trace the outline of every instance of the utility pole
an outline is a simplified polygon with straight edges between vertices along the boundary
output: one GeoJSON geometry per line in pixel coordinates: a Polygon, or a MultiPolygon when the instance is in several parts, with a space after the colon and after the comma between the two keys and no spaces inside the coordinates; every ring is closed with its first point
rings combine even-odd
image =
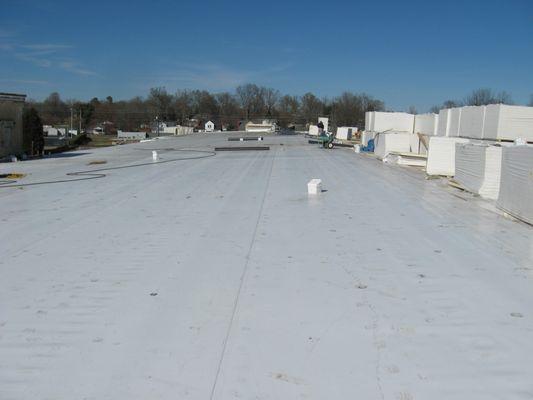
{"type": "Polygon", "coordinates": [[[72,103],[71,101],[70,114],[70,129],[68,133],[67,137],[69,137],[71,136],[71,132],[73,128],[73,110],[72,103]]]}

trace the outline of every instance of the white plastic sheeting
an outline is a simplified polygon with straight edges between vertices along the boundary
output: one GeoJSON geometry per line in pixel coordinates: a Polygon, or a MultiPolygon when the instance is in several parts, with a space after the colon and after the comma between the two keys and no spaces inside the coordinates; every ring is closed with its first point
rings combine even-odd
{"type": "Polygon", "coordinates": [[[402,165],[407,166],[411,166],[426,167],[426,157],[414,154],[389,154],[382,160],[388,163],[402,165]]]}
{"type": "Polygon", "coordinates": [[[514,106],[498,104],[499,105],[490,105],[486,106],[484,130],[484,139],[495,139],[514,140],[518,138],[522,138],[528,141],[533,141],[533,107],[519,106],[514,106]]]}
{"type": "Polygon", "coordinates": [[[497,202],[498,207],[512,215],[530,224],[533,224],[533,146],[524,146],[511,146],[503,148],[502,157],[501,180],[499,196],[497,202]]]}
{"type": "Polygon", "coordinates": [[[434,175],[455,176],[455,147],[456,143],[467,143],[471,140],[463,138],[457,138],[433,136],[429,138],[429,145],[426,171],[428,175],[434,175]]]}
{"type": "Polygon", "coordinates": [[[436,135],[438,127],[439,115],[432,113],[422,114],[415,115],[414,120],[414,133],[421,133],[427,135],[436,135]]]}
{"type": "Polygon", "coordinates": [[[461,108],[459,130],[458,136],[462,137],[478,139],[483,139],[484,126],[485,114],[486,106],[467,106],[461,108]]]}
{"type": "Polygon", "coordinates": [[[389,153],[394,152],[403,153],[407,153],[411,152],[411,138],[412,134],[408,133],[381,133],[376,136],[375,143],[375,153],[378,158],[381,159],[385,158],[389,153]]]}
{"type": "Polygon", "coordinates": [[[455,180],[468,190],[479,195],[484,198],[497,200],[500,188],[501,163],[502,157],[502,147],[498,145],[489,145],[482,143],[456,143],[455,164],[455,180]]]}
{"type": "Polygon", "coordinates": [[[412,133],[414,126],[414,115],[402,112],[374,112],[369,130],[379,132],[392,131],[407,132],[412,133]]]}

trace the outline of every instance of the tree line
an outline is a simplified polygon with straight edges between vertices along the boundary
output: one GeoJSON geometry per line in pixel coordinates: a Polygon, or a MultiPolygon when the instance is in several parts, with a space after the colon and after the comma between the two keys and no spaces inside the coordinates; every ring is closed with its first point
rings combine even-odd
{"type": "MultiPolygon", "coordinates": [[[[510,105],[514,104],[511,95],[505,91],[497,92],[489,88],[480,88],[473,91],[462,100],[446,100],[440,105],[431,107],[430,112],[438,113],[440,109],[467,106],[478,106],[492,104],[506,104],[510,105]]],[[[529,106],[533,106],[533,95],[531,95],[529,106]]]]}
{"type": "Polygon", "coordinates": [[[76,100],[63,100],[57,92],[52,93],[42,102],[31,101],[31,106],[37,110],[44,124],[55,125],[63,124],[67,126],[72,118],[74,128],[81,126],[86,129],[105,122],[110,122],[118,129],[129,131],[148,126],[156,120],[163,121],[173,121],[181,125],[190,125],[195,122],[200,123],[212,120],[219,128],[223,126],[229,130],[238,129],[241,122],[266,119],[275,120],[281,127],[296,126],[304,126],[309,123],[316,123],[318,116],[328,115],[333,125],[363,126],[365,112],[385,110],[384,102],[364,93],[356,93],[346,92],[334,98],[320,98],[312,93],[307,93],[302,96],[284,95],[277,90],[252,84],[244,84],[236,88],[234,92],[211,93],[205,90],[179,90],[175,93],[170,93],[163,87],[152,88],[146,98],[137,97],[127,100],[115,101],[110,95],[104,99],[94,98],[87,102],[76,100]]]}
{"type": "MultiPolygon", "coordinates": [[[[295,126],[305,128],[305,124],[316,123],[318,116],[329,116],[331,126],[364,126],[365,111],[386,111],[384,102],[364,93],[345,92],[333,98],[320,98],[310,92],[300,96],[281,94],[278,90],[249,83],[239,86],[232,92],[211,93],[205,90],[180,90],[171,94],[163,87],[152,88],[146,98],[137,96],[127,100],[115,101],[110,95],[103,99],[93,98],[87,102],[76,100],[63,100],[57,92],[51,93],[44,101],[30,101],[29,105],[37,111],[43,123],[50,125],[69,125],[72,119],[73,128],[89,129],[104,122],[117,129],[128,131],[147,129],[156,121],[173,121],[181,125],[202,124],[210,119],[219,128],[224,127],[229,130],[238,129],[241,123],[250,120],[272,119],[282,127],[295,126]]],[[[512,97],[506,92],[496,92],[491,89],[480,88],[473,91],[462,100],[448,100],[437,106],[432,107],[429,111],[438,113],[439,109],[468,105],[483,105],[496,103],[513,104],[512,97]]],[[[415,107],[409,107],[408,112],[417,113],[415,107]]],[[[530,104],[533,105],[533,95],[530,104]]]]}

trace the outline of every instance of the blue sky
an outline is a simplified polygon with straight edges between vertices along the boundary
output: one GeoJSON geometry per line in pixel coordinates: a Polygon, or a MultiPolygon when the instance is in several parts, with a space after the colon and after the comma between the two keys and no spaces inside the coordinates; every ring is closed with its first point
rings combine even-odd
{"type": "Polygon", "coordinates": [[[483,1],[339,1],[307,2],[274,1],[262,2],[240,1],[92,1],[2,0],[0,19],[0,91],[27,93],[30,98],[41,99],[56,90],[65,98],[87,99],[111,95],[117,100],[146,95],[150,87],[165,86],[170,93],[182,88],[196,88],[214,91],[231,90],[239,84],[251,82],[279,89],[283,93],[302,95],[309,90],[320,96],[334,96],[344,91],[365,92],[383,100],[389,109],[404,110],[413,104],[420,112],[447,99],[461,99],[475,88],[486,87],[510,92],[515,103],[526,104],[533,93],[533,0],[483,1]]]}

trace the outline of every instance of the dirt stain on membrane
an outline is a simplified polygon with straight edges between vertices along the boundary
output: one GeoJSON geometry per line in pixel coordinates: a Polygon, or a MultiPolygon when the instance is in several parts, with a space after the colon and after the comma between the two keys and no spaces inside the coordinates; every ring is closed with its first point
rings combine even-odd
{"type": "Polygon", "coordinates": [[[272,373],[270,374],[272,378],[278,380],[289,383],[297,385],[301,385],[305,384],[304,380],[294,377],[288,375],[284,373],[276,372],[277,373],[272,373]]]}

